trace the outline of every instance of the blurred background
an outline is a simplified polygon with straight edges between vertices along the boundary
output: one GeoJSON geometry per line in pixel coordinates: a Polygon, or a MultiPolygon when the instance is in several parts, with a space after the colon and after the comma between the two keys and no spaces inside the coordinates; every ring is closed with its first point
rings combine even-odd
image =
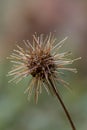
{"type": "Polygon", "coordinates": [[[15,48],[15,42],[18,41],[19,45],[23,46],[24,45],[20,42],[24,39],[30,39],[32,42],[32,35],[36,32],[39,34],[43,33],[45,34],[49,34],[49,32],[53,32],[59,40],[62,40],[65,36],[69,36],[69,38],[63,49],[64,50],[71,50],[73,53],[72,58],[78,57],[82,57],[82,60],[76,62],[73,66],[78,69],[78,74],[65,73],[65,75],[63,78],[69,81],[72,90],[72,94],[68,91],[62,86],[57,86],[60,92],[65,104],[67,107],[76,126],[77,130],[87,130],[87,1],[85,0],[0,0],[0,130],[59,130],[69,130],[71,129],[67,119],[62,108],[55,98],[50,95],[48,96],[44,89],[42,95],[40,95],[38,104],[36,106],[32,95],[31,102],[27,101],[27,94],[24,94],[24,90],[27,88],[29,77],[22,81],[18,84],[11,83],[9,84],[8,82],[10,78],[6,76],[11,67],[11,65],[6,58],[12,53],[13,48],[15,48]]]}

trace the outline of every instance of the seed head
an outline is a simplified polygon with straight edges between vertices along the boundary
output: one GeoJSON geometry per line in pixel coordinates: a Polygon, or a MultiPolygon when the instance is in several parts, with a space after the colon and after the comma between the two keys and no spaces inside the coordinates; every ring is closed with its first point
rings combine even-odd
{"type": "Polygon", "coordinates": [[[50,86],[49,79],[50,78],[54,84],[54,87],[57,82],[59,83],[59,82],[66,86],[70,85],[62,79],[60,78],[60,74],[62,74],[64,73],[60,71],[62,70],[75,72],[76,74],[77,70],[75,68],[71,68],[65,67],[70,64],[71,64],[75,61],[81,58],[79,58],[72,60],[67,57],[71,54],[71,52],[67,52],[59,53],[59,49],[63,46],[68,37],[67,37],[58,43],[57,42],[57,38],[56,40],[55,36],[50,33],[45,39],[42,33],[39,37],[37,35],[33,35],[33,42],[31,43],[27,40],[22,42],[25,44],[25,49],[17,45],[17,50],[12,50],[14,51],[10,57],[11,61],[12,62],[14,63],[12,69],[8,74],[9,76],[13,76],[13,78],[8,82],[12,82],[13,81],[17,83],[24,78],[25,78],[30,75],[32,76],[32,79],[29,85],[29,86],[25,92],[28,92],[30,97],[34,88],[35,96],[35,100],[37,104],[38,98],[38,94],[42,92],[42,88],[44,87],[47,91],[48,92],[50,91],[54,96],[55,94],[53,91],[52,86],[50,86]]]}

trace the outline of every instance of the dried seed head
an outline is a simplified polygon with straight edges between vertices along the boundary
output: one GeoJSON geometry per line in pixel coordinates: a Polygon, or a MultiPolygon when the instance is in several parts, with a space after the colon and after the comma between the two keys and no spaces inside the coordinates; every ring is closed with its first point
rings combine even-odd
{"type": "Polygon", "coordinates": [[[78,58],[73,60],[66,58],[71,54],[70,52],[66,52],[60,53],[58,51],[63,45],[65,41],[66,39],[67,41],[67,37],[63,40],[58,43],[57,42],[57,38],[56,40],[55,36],[50,33],[46,38],[41,34],[39,38],[37,35],[33,35],[33,43],[30,43],[29,40],[23,41],[25,43],[26,49],[24,49],[21,47],[17,45],[17,47],[18,49],[13,51],[15,52],[10,56],[11,62],[15,63],[14,64],[12,69],[8,74],[9,76],[13,76],[13,79],[8,82],[14,81],[17,83],[24,78],[30,75],[32,75],[32,80],[29,86],[26,91],[27,93],[28,91],[30,96],[31,94],[33,89],[35,89],[35,100],[37,103],[38,99],[38,94],[42,92],[42,87],[45,87],[46,90],[51,92],[51,93],[55,95],[55,94],[52,89],[52,88],[49,83],[49,81],[48,79],[50,78],[54,84],[54,87],[56,82],[59,82],[66,86],[68,86],[68,83],[66,82],[58,76],[62,73],[61,70],[65,70],[75,72],[76,74],[77,70],[74,68],[67,68],[66,65],[72,64],[72,63],[81,58],[78,58]]]}

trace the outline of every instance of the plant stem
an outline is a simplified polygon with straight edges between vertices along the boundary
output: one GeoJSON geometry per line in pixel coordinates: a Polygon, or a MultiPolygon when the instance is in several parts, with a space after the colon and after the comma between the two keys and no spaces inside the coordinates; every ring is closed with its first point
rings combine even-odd
{"type": "Polygon", "coordinates": [[[72,130],[76,130],[76,129],[72,120],[69,113],[62,100],[59,94],[55,88],[55,87],[51,79],[49,77],[49,81],[52,87],[55,94],[61,105],[64,110],[65,113],[68,119],[68,120],[70,123],[72,130]]]}

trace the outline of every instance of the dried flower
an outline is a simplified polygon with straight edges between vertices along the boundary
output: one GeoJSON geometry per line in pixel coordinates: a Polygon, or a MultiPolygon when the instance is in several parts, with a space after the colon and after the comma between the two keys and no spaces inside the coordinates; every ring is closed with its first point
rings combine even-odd
{"type": "MultiPolygon", "coordinates": [[[[43,35],[40,35],[40,37],[33,35],[33,43],[30,43],[29,40],[25,41],[26,40],[22,41],[25,43],[26,47],[25,51],[22,47],[21,47],[17,45],[18,50],[14,50],[14,54],[13,52],[11,56],[10,55],[11,62],[15,63],[14,64],[11,71],[7,74],[10,76],[15,76],[8,82],[12,82],[13,81],[17,83],[24,78],[25,78],[31,74],[32,76],[32,80],[26,92],[28,91],[30,96],[31,94],[33,89],[35,89],[35,99],[37,103],[38,98],[38,94],[42,92],[42,86],[43,88],[44,86],[48,93],[49,91],[52,93],[54,92],[50,86],[49,82],[49,78],[53,81],[54,85],[56,82],[60,82],[67,86],[69,84],[59,77],[59,75],[63,73],[61,70],[71,71],[76,73],[78,71],[74,68],[68,68],[64,66],[71,64],[78,59],[70,60],[72,59],[67,59],[67,56],[71,54],[71,52],[69,52],[59,53],[59,50],[63,45],[65,41],[69,37],[67,37],[63,40],[58,43],[56,43],[57,40],[53,35],[49,34],[51,35],[47,36],[44,40],[43,35]]],[[[55,93],[54,94],[55,96],[55,93]]]]}
{"type": "MultiPolygon", "coordinates": [[[[79,58],[72,60],[67,57],[71,54],[71,52],[67,52],[59,53],[59,49],[64,45],[64,43],[67,39],[67,37],[63,40],[58,43],[57,42],[57,38],[56,40],[55,36],[50,33],[46,38],[41,34],[39,38],[37,35],[33,35],[33,43],[30,43],[29,40],[23,41],[25,43],[26,49],[24,49],[21,47],[17,45],[18,50],[14,50],[14,53],[10,56],[11,62],[15,63],[14,64],[12,69],[8,74],[9,76],[13,76],[12,80],[9,82],[14,81],[17,83],[24,78],[25,78],[30,75],[32,75],[32,79],[29,86],[26,91],[27,92],[31,95],[34,88],[35,94],[35,100],[37,104],[38,98],[38,96],[42,91],[43,86],[47,91],[48,92],[50,91],[53,95],[57,96],[57,97],[60,101],[64,109],[65,109],[62,101],[58,94],[56,86],[56,83],[60,82],[61,83],[66,86],[70,85],[67,82],[60,78],[60,74],[62,74],[61,70],[71,71],[76,73],[78,71],[74,68],[69,68],[65,66],[71,64],[73,64],[72,63],[81,58],[79,58]]],[[[67,114],[67,109],[66,112],[67,116],[69,116],[69,114],[67,114]]],[[[72,125],[72,122],[71,123],[72,125]]]]}

